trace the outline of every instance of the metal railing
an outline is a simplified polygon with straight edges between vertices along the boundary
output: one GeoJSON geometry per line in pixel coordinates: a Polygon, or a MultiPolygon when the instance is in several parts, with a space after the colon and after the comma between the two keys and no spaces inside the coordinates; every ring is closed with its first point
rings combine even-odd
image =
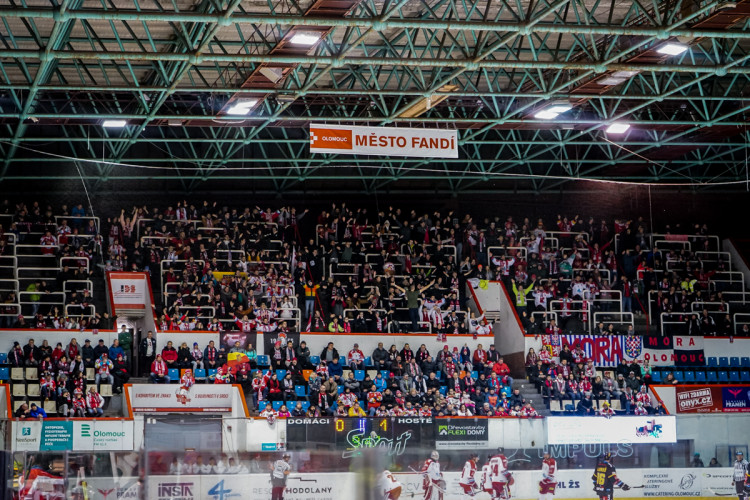
{"type": "Polygon", "coordinates": [[[60,258],[60,268],[64,267],[66,262],[73,262],[73,264],[68,266],[78,268],[84,267],[87,274],[90,269],[89,267],[90,261],[88,257],[72,256],[64,256],[60,258]]]}
{"type": "Polygon", "coordinates": [[[93,282],[90,280],[66,280],[63,284],[63,292],[66,293],[73,292],[73,291],[82,293],[83,291],[88,290],[93,298],[93,282]],[[71,287],[71,285],[76,285],[78,284],[82,284],[85,286],[79,286],[71,287]]]}

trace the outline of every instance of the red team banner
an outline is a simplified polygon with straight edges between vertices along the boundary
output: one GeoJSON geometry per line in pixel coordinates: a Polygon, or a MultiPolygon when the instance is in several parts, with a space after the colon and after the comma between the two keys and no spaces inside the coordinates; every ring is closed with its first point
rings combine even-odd
{"type": "Polygon", "coordinates": [[[553,356],[557,356],[562,348],[567,345],[572,350],[581,347],[587,359],[592,359],[597,366],[615,366],[622,361],[628,363],[648,361],[651,366],[705,366],[705,359],[703,341],[702,337],[679,336],[669,337],[654,336],[650,337],[616,335],[612,336],[586,335],[542,335],[543,345],[553,356]]]}

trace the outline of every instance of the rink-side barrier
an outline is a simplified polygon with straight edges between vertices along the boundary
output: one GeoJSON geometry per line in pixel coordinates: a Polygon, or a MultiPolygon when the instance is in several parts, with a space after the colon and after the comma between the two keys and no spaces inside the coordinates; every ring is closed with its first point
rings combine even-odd
{"type": "MultiPolygon", "coordinates": [[[[108,478],[88,478],[87,483],[90,500],[105,500],[138,498],[139,490],[143,487],[147,498],[162,500],[182,499],[186,500],[212,498],[255,500],[266,500],[272,496],[269,473],[251,474],[201,476],[197,475],[165,476],[149,475],[141,486],[136,477],[108,478]]],[[[733,494],[730,468],[677,468],[673,469],[621,469],[617,471],[619,478],[633,488],[628,491],[615,489],[614,498],[643,499],[658,497],[663,499],[694,498],[714,499],[718,496],[729,496],[733,494]]],[[[357,474],[352,472],[330,473],[296,473],[292,471],[288,480],[284,500],[331,500],[369,498],[359,485],[372,484],[368,477],[358,482],[357,474]]],[[[558,481],[555,499],[594,500],[598,498],[592,489],[591,470],[563,469],[555,474],[558,481]]],[[[512,500],[537,500],[540,471],[517,471],[513,473],[515,482],[511,489],[512,500]]],[[[394,471],[397,480],[402,483],[402,499],[423,498],[422,475],[414,473],[401,473],[394,471]]],[[[460,471],[444,472],[447,492],[443,500],[461,500],[465,498],[459,485],[460,471]]],[[[67,489],[69,493],[82,485],[74,479],[68,482],[67,489]]]]}
{"type": "MultiPolygon", "coordinates": [[[[734,488],[731,484],[731,468],[704,469],[686,468],[662,469],[621,469],[617,471],[618,477],[631,487],[644,486],[640,488],[633,488],[628,491],[615,489],[614,498],[642,499],[657,497],[665,499],[690,497],[715,499],[718,495],[734,494],[734,488]]],[[[556,477],[558,482],[555,494],[556,499],[594,500],[599,498],[592,489],[591,470],[567,469],[557,470],[556,477]]],[[[511,498],[521,500],[538,500],[541,471],[513,471],[514,484],[511,488],[511,498]]],[[[402,484],[402,498],[411,498],[411,494],[422,497],[422,475],[413,473],[399,473],[395,476],[402,484]]],[[[460,472],[446,472],[443,476],[448,490],[444,500],[460,500],[464,498],[459,484],[460,472]]]]}

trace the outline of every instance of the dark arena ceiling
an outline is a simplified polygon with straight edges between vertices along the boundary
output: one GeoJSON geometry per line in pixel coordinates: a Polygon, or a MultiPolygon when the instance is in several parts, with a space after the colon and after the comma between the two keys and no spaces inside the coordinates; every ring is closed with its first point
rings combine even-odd
{"type": "Polygon", "coordinates": [[[748,75],[750,71],[750,1],[572,0],[249,0],[0,0],[0,189],[6,191],[42,181],[49,187],[83,179],[94,189],[130,186],[188,192],[211,189],[250,189],[273,193],[344,189],[366,193],[418,190],[457,195],[496,189],[517,189],[540,193],[560,189],[574,179],[679,185],[697,189],[745,190],[747,177],[748,75]],[[309,154],[309,123],[459,129],[459,159],[437,159],[309,154]],[[551,119],[537,115],[557,102],[572,108],[551,119]],[[238,116],[227,113],[234,104],[255,101],[249,114],[238,116]],[[605,130],[614,123],[630,125],[626,132],[616,135],[605,130]],[[125,120],[123,127],[103,127],[105,120],[125,120]]]}

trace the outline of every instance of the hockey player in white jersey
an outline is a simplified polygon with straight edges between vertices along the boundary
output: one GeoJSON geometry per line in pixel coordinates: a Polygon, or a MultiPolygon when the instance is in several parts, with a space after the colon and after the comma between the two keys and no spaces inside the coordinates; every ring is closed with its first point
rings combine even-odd
{"type": "Polygon", "coordinates": [[[424,500],[443,500],[443,494],[445,490],[445,483],[440,469],[439,458],[439,452],[433,451],[428,459],[426,459],[420,471],[423,475],[424,500]]]}
{"type": "Polygon", "coordinates": [[[385,470],[381,475],[380,480],[380,485],[379,490],[382,495],[383,500],[399,500],[402,489],[402,485],[389,470],[385,470]]]}

